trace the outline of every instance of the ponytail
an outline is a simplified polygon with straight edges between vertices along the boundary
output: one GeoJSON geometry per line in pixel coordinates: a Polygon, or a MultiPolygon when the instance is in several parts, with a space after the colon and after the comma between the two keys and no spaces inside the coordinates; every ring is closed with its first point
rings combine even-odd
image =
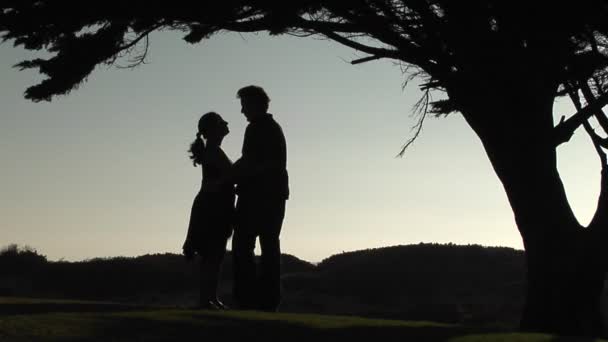
{"type": "Polygon", "coordinates": [[[189,151],[191,155],[189,157],[192,161],[195,168],[198,164],[202,165],[202,162],[203,154],[205,150],[205,144],[201,136],[201,135],[200,131],[196,134],[196,138],[191,144],[189,151]]]}

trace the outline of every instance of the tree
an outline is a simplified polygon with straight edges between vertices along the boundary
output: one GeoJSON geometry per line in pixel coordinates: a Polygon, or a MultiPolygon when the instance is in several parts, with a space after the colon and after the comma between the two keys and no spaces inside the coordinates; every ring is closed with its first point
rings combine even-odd
{"type": "Polygon", "coordinates": [[[132,67],[144,62],[148,46],[147,35],[156,30],[176,30],[184,32],[187,43],[197,43],[221,31],[249,32],[268,31],[272,34],[313,35],[322,36],[370,55],[353,63],[385,58],[398,61],[411,68],[410,75],[424,79],[420,126],[425,116],[459,113],[479,137],[510,202],[525,247],[527,267],[526,303],[521,322],[522,329],[573,334],[599,335],[601,330],[599,301],[607,266],[608,218],[608,166],[603,148],[608,148],[608,139],[594,131],[590,122],[597,123],[603,132],[608,132],[608,119],[602,109],[608,102],[608,4],[602,0],[580,0],[574,5],[568,2],[487,0],[452,1],[448,0],[293,0],[289,1],[241,0],[198,2],[91,1],[5,0],[0,4],[0,29],[4,39],[31,50],[49,50],[54,56],[22,62],[17,65],[21,69],[36,68],[48,78],[26,90],[25,97],[34,101],[49,100],[54,96],[68,93],[82,83],[98,64],[111,64],[124,54],[132,57],[132,67]],[[581,126],[589,135],[601,162],[601,188],[596,214],[585,228],[578,222],[569,204],[556,164],[556,147],[567,141],[581,126]],[[569,96],[578,111],[557,123],[553,123],[553,102],[559,96],[569,96]],[[428,95],[432,91],[444,92],[448,99],[431,102],[428,95]]]}

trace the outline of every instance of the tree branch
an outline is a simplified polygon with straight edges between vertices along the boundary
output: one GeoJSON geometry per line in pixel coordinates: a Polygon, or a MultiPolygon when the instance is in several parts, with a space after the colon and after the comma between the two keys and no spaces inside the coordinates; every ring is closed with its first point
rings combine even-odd
{"type": "Polygon", "coordinates": [[[437,72],[437,66],[423,58],[424,53],[421,52],[419,48],[401,36],[389,30],[385,29],[373,20],[369,19],[367,21],[357,22],[358,18],[345,14],[345,18],[351,21],[346,23],[334,23],[325,21],[309,20],[299,17],[295,22],[295,26],[308,30],[320,33],[330,39],[349,47],[374,55],[382,55],[387,58],[397,59],[410,64],[416,65],[429,72],[437,72]],[[387,45],[394,47],[395,50],[367,47],[370,48],[383,50],[384,53],[377,53],[355,47],[352,43],[359,44],[359,48],[366,46],[338,34],[339,33],[353,33],[355,32],[367,32],[368,35],[387,45]],[[387,56],[386,51],[391,51],[387,56]]]}
{"type": "MultiPolygon", "coordinates": [[[[594,112],[594,115],[598,121],[603,130],[608,133],[608,119],[604,112],[601,108],[594,112]]],[[[591,89],[586,82],[578,82],[584,97],[588,103],[594,100],[595,98],[591,89]]]]}
{"type": "Polygon", "coordinates": [[[333,22],[325,20],[309,20],[302,17],[297,17],[296,22],[298,27],[311,31],[329,31],[343,33],[359,33],[365,30],[359,25],[351,23],[345,22],[333,22]]]}
{"type": "MultiPolygon", "coordinates": [[[[606,228],[608,225],[608,169],[606,153],[602,149],[601,145],[599,141],[599,137],[593,130],[586,118],[581,123],[588,135],[589,135],[601,161],[601,188],[595,213],[588,227],[591,231],[602,232],[606,232],[606,228]]],[[[583,110],[581,102],[577,92],[571,85],[565,85],[572,101],[579,113],[583,110]]]]}
{"type": "MultiPolygon", "coordinates": [[[[145,36],[145,42],[144,51],[130,60],[130,64],[129,64],[125,66],[117,66],[117,68],[122,69],[132,69],[142,64],[145,64],[145,61],[149,51],[149,36],[145,36]]],[[[112,60],[112,64],[114,62],[116,58],[115,57],[113,62],[112,60]]]]}
{"type": "Polygon", "coordinates": [[[382,56],[377,56],[373,55],[367,57],[361,58],[351,61],[351,64],[354,65],[363,63],[371,61],[376,60],[383,58],[382,56]]]}
{"type": "Polygon", "coordinates": [[[246,20],[245,21],[233,22],[222,24],[220,27],[227,30],[237,32],[254,32],[266,30],[270,29],[270,23],[264,16],[263,18],[246,20]]]}
{"type": "Polygon", "coordinates": [[[140,41],[144,38],[148,39],[147,38],[150,33],[160,28],[165,25],[165,22],[160,22],[162,23],[157,24],[146,30],[136,38],[132,41],[125,45],[121,46],[118,47],[114,54],[115,55],[116,55],[121,52],[129,49],[135,46],[140,41]]]}
{"type": "Polygon", "coordinates": [[[582,124],[585,130],[590,137],[598,155],[600,159],[602,169],[606,168],[607,166],[607,158],[606,154],[602,149],[602,141],[600,137],[596,134],[590,124],[586,121],[582,124]]]}
{"type": "Polygon", "coordinates": [[[554,143],[556,147],[565,142],[569,141],[575,130],[579,127],[597,111],[602,109],[606,105],[608,104],[608,94],[604,94],[590,102],[586,107],[578,109],[576,113],[566,120],[564,120],[557,125],[554,129],[554,143]]]}
{"type": "Polygon", "coordinates": [[[407,149],[418,137],[422,131],[423,125],[429,111],[429,108],[431,101],[430,89],[427,89],[424,94],[422,98],[414,105],[414,113],[419,113],[420,117],[417,123],[412,128],[412,130],[415,130],[414,136],[407,141],[402,147],[401,151],[396,155],[399,157],[403,157],[407,149]]]}
{"type": "Polygon", "coordinates": [[[319,31],[318,32],[330,39],[342,44],[353,49],[383,58],[401,59],[401,55],[398,50],[391,50],[389,49],[372,47],[352,40],[342,36],[334,32],[330,31],[319,31]]]}

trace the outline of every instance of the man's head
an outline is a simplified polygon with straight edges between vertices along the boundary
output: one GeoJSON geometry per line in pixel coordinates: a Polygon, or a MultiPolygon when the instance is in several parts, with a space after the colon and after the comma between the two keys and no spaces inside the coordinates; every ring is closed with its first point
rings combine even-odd
{"type": "Polygon", "coordinates": [[[268,109],[270,100],[263,88],[254,85],[250,85],[242,88],[238,90],[237,95],[241,102],[241,112],[244,114],[248,121],[251,121],[257,117],[261,115],[266,114],[268,109]]]}

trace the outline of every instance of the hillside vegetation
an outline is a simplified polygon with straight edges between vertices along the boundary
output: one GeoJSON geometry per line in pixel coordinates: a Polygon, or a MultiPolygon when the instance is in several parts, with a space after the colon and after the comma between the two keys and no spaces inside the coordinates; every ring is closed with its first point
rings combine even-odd
{"type": "MultiPolygon", "coordinates": [[[[524,277],[524,252],[509,248],[455,245],[451,244],[417,244],[364,250],[334,255],[315,265],[290,255],[282,255],[283,300],[280,311],[287,312],[353,315],[381,318],[428,320],[450,323],[460,323],[508,329],[516,327],[523,301],[524,277]]],[[[12,245],[0,252],[0,295],[106,301],[145,305],[166,305],[186,307],[196,303],[199,276],[197,264],[186,262],[183,256],[169,253],[129,257],[99,258],[77,262],[49,261],[34,250],[12,245]]],[[[232,303],[230,291],[232,266],[229,254],[224,265],[221,295],[228,304],[232,303]]]]}

